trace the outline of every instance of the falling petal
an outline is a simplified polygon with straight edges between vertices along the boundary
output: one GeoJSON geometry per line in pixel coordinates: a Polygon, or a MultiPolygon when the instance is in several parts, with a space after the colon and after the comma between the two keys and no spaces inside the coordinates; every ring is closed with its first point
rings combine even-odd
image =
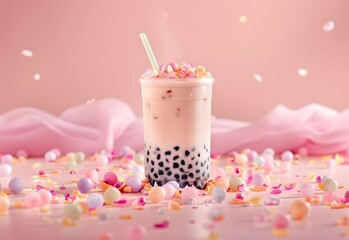
{"type": "Polygon", "coordinates": [[[34,73],[34,80],[36,80],[36,81],[40,80],[41,77],[40,74],[36,73],[35,75],[34,73]]]}
{"type": "Polygon", "coordinates": [[[254,72],[253,77],[257,82],[261,83],[263,79],[262,78],[260,74],[256,73],[255,74],[254,72]]]}
{"type": "Polygon", "coordinates": [[[32,57],[33,55],[32,51],[25,49],[23,50],[22,50],[21,54],[26,57],[32,57]]]}
{"type": "Polygon", "coordinates": [[[247,17],[243,15],[242,14],[239,18],[239,21],[242,23],[246,23],[247,21],[247,17]]]}
{"type": "Polygon", "coordinates": [[[297,71],[299,76],[304,77],[308,75],[308,70],[305,68],[299,68],[297,71]]]}
{"type": "Polygon", "coordinates": [[[323,30],[326,32],[331,32],[334,28],[335,26],[333,21],[329,21],[324,25],[323,26],[323,30]]]}

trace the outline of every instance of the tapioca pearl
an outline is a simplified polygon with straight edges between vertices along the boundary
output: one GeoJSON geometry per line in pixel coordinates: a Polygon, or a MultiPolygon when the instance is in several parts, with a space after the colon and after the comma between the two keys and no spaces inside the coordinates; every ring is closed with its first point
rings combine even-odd
{"type": "Polygon", "coordinates": [[[196,162],[195,165],[197,166],[199,162],[196,162]]]}
{"type": "Polygon", "coordinates": [[[207,165],[206,167],[207,171],[209,169],[209,165],[207,165]]]}
{"type": "Polygon", "coordinates": [[[185,173],[186,172],[184,168],[180,168],[180,172],[185,173]]]}
{"type": "Polygon", "coordinates": [[[195,160],[195,156],[191,158],[192,161],[195,160]]]}
{"type": "Polygon", "coordinates": [[[149,162],[149,158],[147,156],[146,161],[148,164],[149,162]]]}
{"type": "Polygon", "coordinates": [[[149,156],[150,155],[150,151],[148,149],[147,151],[147,155],[149,156]]]}
{"type": "Polygon", "coordinates": [[[177,155],[173,157],[173,160],[176,160],[180,157],[177,155]]]}
{"type": "Polygon", "coordinates": [[[196,147],[194,147],[190,150],[193,152],[196,150],[196,147]]]}
{"type": "Polygon", "coordinates": [[[187,180],[188,176],[187,174],[183,174],[181,177],[181,180],[187,180]]]}
{"type": "Polygon", "coordinates": [[[185,153],[184,151],[186,157],[188,157],[190,155],[190,151],[186,150],[185,149],[185,153]]]}
{"type": "Polygon", "coordinates": [[[204,177],[205,176],[205,172],[203,172],[201,176],[204,177]]]}
{"type": "Polygon", "coordinates": [[[181,148],[179,146],[175,146],[174,149],[175,150],[177,151],[181,148]]]}
{"type": "Polygon", "coordinates": [[[161,167],[165,166],[164,165],[164,163],[162,161],[157,164],[161,167]]]}
{"type": "Polygon", "coordinates": [[[150,172],[153,173],[154,172],[154,168],[151,168],[150,172]]]}
{"type": "Polygon", "coordinates": [[[179,164],[177,163],[173,163],[173,168],[179,168],[179,164]]]}
{"type": "Polygon", "coordinates": [[[154,166],[155,163],[152,159],[151,161],[151,165],[154,166]]]}
{"type": "Polygon", "coordinates": [[[179,174],[175,174],[174,176],[178,181],[180,177],[179,174]]]}
{"type": "Polygon", "coordinates": [[[163,182],[161,181],[156,181],[156,182],[158,186],[162,186],[163,184],[163,182]]]}
{"type": "Polygon", "coordinates": [[[167,151],[166,150],[165,155],[171,155],[171,151],[167,151]]]}
{"type": "Polygon", "coordinates": [[[157,157],[158,160],[162,159],[161,158],[161,154],[158,154],[157,157]]]}
{"type": "Polygon", "coordinates": [[[195,171],[198,175],[200,173],[200,169],[198,169],[195,171]]]}
{"type": "Polygon", "coordinates": [[[160,151],[160,148],[158,147],[157,146],[156,151],[160,151]]]}
{"type": "Polygon", "coordinates": [[[192,172],[187,175],[191,178],[194,178],[194,174],[192,172]]]}
{"type": "Polygon", "coordinates": [[[165,171],[169,171],[170,169],[170,167],[165,167],[165,171]]]}
{"type": "Polygon", "coordinates": [[[182,159],[181,161],[181,165],[185,165],[185,160],[182,159]]]}
{"type": "Polygon", "coordinates": [[[190,169],[194,166],[192,164],[188,164],[188,169],[190,169]]]}
{"type": "Polygon", "coordinates": [[[159,170],[158,173],[160,176],[164,175],[164,171],[163,170],[159,170]]]}
{"type": "Polygon", "coordinates": [[[171,176],[172,175],[172,171],[168,171],[167,174],[167,176],[171,176]]]}
{"type": "Polygon", "coordinates": [[[199,158],[201,156],[199,152],[198,155],[199,158]]]}
{"type": "Polygon", "coordinates": [[[164,160],[168,163],[169,163],[169,159],[167,158],[164,160]]]}
{"type": "Polygon", "coordinates": [[[156,173],[153,174],[154,178],[158,178],[158,174],[156,173]]]}

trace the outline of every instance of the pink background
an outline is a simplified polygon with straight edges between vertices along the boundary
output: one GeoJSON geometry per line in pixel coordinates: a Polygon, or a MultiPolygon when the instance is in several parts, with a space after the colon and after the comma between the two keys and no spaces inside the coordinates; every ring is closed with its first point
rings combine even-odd
{"type": "Polygon", "coordinates": [[[1,0],[0,5],[0,113],[19,107],[35,107],[56,114],[73,105],[82,104],[94,97],[98,99],[109,97],[118,98],[125,101],[141,116],[141,103],[139,77],[150,65],[138,36],[139,32],[146,32],[156,55],[159,63],[166,63],[172,60],[204,65],[217,78],[214,90],[213,114],[220,117],[248,120],[255,120],[277,104],[284,104],[294,109],[311,102],[321,103],[339,110],[348,107],[349,43],[349,1],[344,0],[336,1],[313,0],[305,1],[275,1],[271,0],[259,1],[240,0],[236,1],[184,1],[136,1],[118,1],[105,0],[63,1],[33,0],[29,1],[1,0]],[[323,25],[331,20],[335,22],[335,28],[330,33],[322,30],[323,25]],[[298,76],[297,69],[301,67],[308,68],[309,74],[305,77],[298,76]],[[34,55],[30,59],[21,55],[23,49],[30,49],[34,55]],[[252,73],[259,73],[263,78],[263,82],[259,83],[252,77],[252,73]],[[240,15],[247,16],[247,22],[242,24],[239,20],[240,15]],[[38,82],[33,77],[36,72],[42,76],[38,82]]]}

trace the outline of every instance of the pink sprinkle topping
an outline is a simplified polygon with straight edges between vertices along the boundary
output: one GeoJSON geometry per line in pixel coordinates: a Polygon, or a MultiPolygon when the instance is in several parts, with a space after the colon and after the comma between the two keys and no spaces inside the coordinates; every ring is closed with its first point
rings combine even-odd
{"type": "Polygon", "coordinates": [[[155,223],[154,226],[156,228],[167,228],[169,225],[169,221],[167,220],[162,221],[164,222],[159,223],[155,223]]]}
{"type": "Polygon", "coordinates": [[[284,190],[291,190],[295,188],[295,185],[293,184],[291,184],[288,186],[283,187],[286,189],[284,190]]]}
{"type": "Polygon", "coordinates": [[[68,194],[67,192],[65,195],[64,193],[65,200],[68,201],[70,196],[69,192],[68,194]]]}
{"type": "Polygon", "coordinates": [[[243,192],[244,188],[244,185],[242,184],[240,185],[238,185],[237,189],[239,192],[243,192]]]}
{"type": "Polygon", "coordinates": [[[251,176],[249,177],[248,177],[246,181],[248,183],[246,184],[251,184],[253,179],[253,177],[251,176]]]}
{"type": "Polygon", "coordinates": [[[146,204],[146,200],[142,197],[141,197],[137,199],[137,204],[140,206],[144,206],[146,204]]]}
{"type": "Polygon", "coordinates": [[[280,194],[281,192],[281,190],[277,189],[272,190],[270,193],[273,194],[280,194]]]}

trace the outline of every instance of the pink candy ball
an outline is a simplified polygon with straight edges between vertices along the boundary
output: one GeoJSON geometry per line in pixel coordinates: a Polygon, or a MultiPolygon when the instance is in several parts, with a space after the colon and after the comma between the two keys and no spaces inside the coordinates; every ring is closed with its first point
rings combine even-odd
{"type": "Polygon", "coordinates": [[[279,168],[281,172],[282,173],[286,173],[290,172],[290,171],[292,167],[291,163],[287,161],[283,161],[282,163],[281,161],[279,168]]]}
{"type": "Polygon", "coordinates": [[[98,164],[100,165],[103,166],[107,165],[109,161],[108,157],[104,154],[98,154],[96,158],[97,165],[98,164]]]}
{"type": "Polygon", "coordinates": [[[54,148],[50,150],[56,154],[56,157],[60,157],[61,155],[61,153],[59,149],[55,148],[54,148]]]}
{"type": "Polygon", "coordinates": [[[290,215],[289,214],[281,213],[279,214],[278,214],[274,217],[273,222],[273,226],[276,228],[281,229],[285,229],[289,226],[291,219],[290,215]]]}
{"type": "Polygon", "coordinates": [[[144,240],[146,236],[147,232],[146,228],[144,226],[140,225],[135,225],[137,226],[133,226],[128,229],[126,235],[126,240],[144,240]]]}
{"type": "Polygon", "coordinates": [[[10,165],[6,163],[2,164],[0,166],[0,177],[6,177],[10,176],[12,172],[12,168],[11,165],[10,165]]]}
{"type": "Polygon", "coordinates": [[[303,183],[300,188],[300,194],[305,197],[310,197],[314,195],[315,189],[310,183],[303,183]]]}
{"type": "Polygon", "coordinates": [[[179,184],[177,183],[179,182],[174,181],[170,181],[165,184],[169,184],[172,185],[175,189],[179,190],[180,188],[179,184]]]}
{"type": "Polygon", "coordinates": [[[250,163],[251,162],[252,162],[254,158],[258,156],[258,153],[256,151],[252,150],[247,154],[247,157],[250,163]]]}
{"type": "Polygon", "coordinates": [[[24,204],[26,208],[32,208],[41,206],[41,198],[38,192],[28,192],[24,198],[24,204]]]}
{"type": "Polygon", "coordinates": [[[158,203],[164,200],[166,196],[166,192],[165,191],[162,187],[156,186],[152,188],[149,192],[148,196],[151,202],[156,203],[158,203]]]}
{"type": "Polygon", "coordinates": [[[10,154],[6,154],[1,157],[1,162],[3,163],[7,163],[8,164],[12,163],[13,159],[13,156],[10,154]]]}
{"type": "Polygon", "coordinates": [[[165,185],[161,187],[165,190],[166,194],[165,199],[167,199],[167,200],[172,198],[174,195],[176,191],[176,189],[170,184],[165,184],[165,185]]]}
{"type": "Polygon", "coordinates": [[[44,206],[50,204],[52,199],[52,195],[51,192],[45,189],[40,189],[38,192],[38,193],[41,198],[41,206],[44,206]]]}
{"type": "Polygon", "coordinates": [[[85,177],[90,178],[92,180],[97,180],[99,176],[99,174],[97,170],[95,169],[90,169],[85,172],[85,177]]]}
{"type": "Polygon", "coordinates": [[[294,158],[294,156],[292,152],[290,151],[284,151],[281,155],[281,160],[284,161],[292,161],[294,158]]]}
{"type": "Polygon", "coordinates": [[[103,180],[109,183],[109,185],[113,185],[113,186],[118,182],[118,178],[116,174],[114,172],[110,171],[108,173],[107,171],[104,175],[103,180]]]}
{"type": "Polygon", "coordinates": [[[197,189],[193,186],[189,186],[188,188],[188,186],[184,188],[181,193],[181,197],[182,199],[191,198],[197,198],[198,194],[198,193],[197,189]]]}

